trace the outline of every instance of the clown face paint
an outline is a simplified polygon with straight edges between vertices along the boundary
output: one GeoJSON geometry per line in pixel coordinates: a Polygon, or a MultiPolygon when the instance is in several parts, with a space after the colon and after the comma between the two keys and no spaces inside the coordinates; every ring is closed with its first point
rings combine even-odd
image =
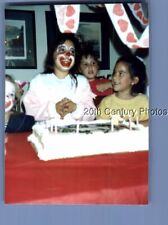
{"type": "Polygon", "coordinates": [[[5,83],[5,112],[8,112],[13,108],[15,100],[15,95],[16,89],[14,84],[9,81],[6,80],[5,83]]]}
{"type": "Polygon", "coordinates": [[[56,61],[55,60],[55,64],[57,68],[58,69],[64,71],[69,71],[72,67],[74,65],[75,59],[75,48],[73,44],[70,40],[66,40],[68,41],[65,41],[65,43],[58,46],[54,55],[54,57],[56,61]]]}

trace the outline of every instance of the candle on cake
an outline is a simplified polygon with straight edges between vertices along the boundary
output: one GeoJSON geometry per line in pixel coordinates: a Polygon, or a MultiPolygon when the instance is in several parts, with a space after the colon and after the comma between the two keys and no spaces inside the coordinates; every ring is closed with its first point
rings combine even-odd
{"type": "Polygon", "coordinates": [[[79,131],[79,122],[77,120],[76,127],[76,132],[78,135],[79,131]]]}
{"type": "Polygon", "coordinates": [[[130,113],[128,118],[129,120],[129,130],[132,130],[132,123],[131,116],[130,113]]]}

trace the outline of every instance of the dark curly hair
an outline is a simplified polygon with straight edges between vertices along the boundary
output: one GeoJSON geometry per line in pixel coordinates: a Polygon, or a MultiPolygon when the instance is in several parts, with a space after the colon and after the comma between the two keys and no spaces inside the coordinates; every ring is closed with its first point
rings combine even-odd
{"type": "Polygon", "coordinates": [[[59,45],[64,43],[67,39],[68,40],[72,41],[75,47],[75,63],[73,67],[70,72],[71,72],[72,74],[74,69],[73,69],[76,65],[77,64],[78,54],[80,47],[78,39],[75,35],[76,34],[68,33],[60,33],[57,38],[54,45],[52,45],[52,46],[48,51],[44,64],[44,73],[50,73],[54,71],[54,58],[53,58],[55,50],[56,50],[59,45]]]}

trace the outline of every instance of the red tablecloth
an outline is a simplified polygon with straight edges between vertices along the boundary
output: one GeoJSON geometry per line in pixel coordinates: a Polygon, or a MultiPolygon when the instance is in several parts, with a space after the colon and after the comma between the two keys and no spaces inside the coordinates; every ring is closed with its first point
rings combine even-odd
{"type": "Polygon", "coordinates": [[[48,161],[47,162],[39,160],[31,145],[27,141],[27,137],[30,133],[23,133],[19,134],[8,134],[8,142],[6,145],[7,152],[5,158],[5,203],[48,204],[147,204],[148,200],[148,151],[142,151],[131,153],[125,153],[101,155],[88,157],[81,157],[69,159],[63,159],[48,161]]]}

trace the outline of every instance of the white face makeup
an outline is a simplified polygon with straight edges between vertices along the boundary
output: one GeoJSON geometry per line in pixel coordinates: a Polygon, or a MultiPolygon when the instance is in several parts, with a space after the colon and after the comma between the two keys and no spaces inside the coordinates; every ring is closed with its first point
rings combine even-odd
{"type": "Polygon", "coordinates": [[[13,107],[14,106],[15,98],[16,89],[14,84],[9,81],[6,80],[5,83],[5,112],[9,112],[13,107]]]}
{"type": "Polygon", "coordinates": [[[69,52],[69,55],[75,56],[75,48],[72,46],[68,47],[66,44],[62,44],[57,47],[57,52],[56,50],[57,54],[66,54],[66,52],[69,52]]]}
{"type": "Polygon", "coordinates": [[[75,60],[75,49],[73,43],[71,41],[67,40],[66,42],[65,40],[65,43],[58,46],[56,52],[56,66],[63,70],[67,70],[71,69],[74,64],[75,60]]]}

